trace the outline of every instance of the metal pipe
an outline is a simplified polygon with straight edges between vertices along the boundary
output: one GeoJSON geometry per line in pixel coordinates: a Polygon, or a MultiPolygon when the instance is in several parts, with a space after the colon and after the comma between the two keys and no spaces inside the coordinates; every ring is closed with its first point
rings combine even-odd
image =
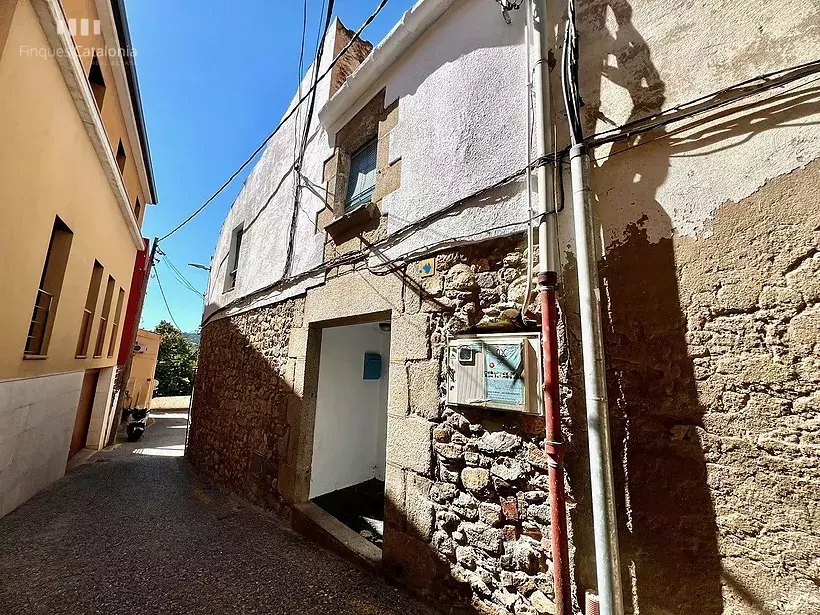
{"type": "Polygon", "coordinates": [[[585,145],[579,144],[571,148],[570,156],[578,281],[589,448],[589,455],[598,591],[601,615],[623,615],[623,606],[614,494],[614,487],[605,367],[600,292],[594,230],[590,201],[589,158],[585,145]]]}
{"type": "MultiPolygon", "coordinates": [[[[552,170],[542,163],[537,170],[539,229],[539,274],[538,279],[541,310],[544,365],[543,394],[546,430],[546,450],[550,488],[551,544],[556,615],[567,615],[570,607],[570,591],[563,461],[564,447],[561,429],[559,394],[556,291],[558,284],[556,261],[557,228],[552,170]]],[[[533,26],[533,42],[538,55],[533,83],[536,103],[537,155],[541,158],[551,153],[553,148],[551,122],[550,85],[548,58],[549,50],[549,32],[547,22],[546,0],[534,0],[531,6],[528,1],[528,17],[533,26]]]]}
{"type": "Polygon", "coordinates": [[[569,568],[567,538],[566,504],[563,461],[565,449],[561,431],[559,395],[558,347],[557,338],[557,310],[555,292],[557,285],[557,272],[546,272],[539,274],[539,281],[542,321],[542,337],[544,361],[544,393],[546,436],[545,448],[548,459],[548,471],[550,498],[551,528],[551,545],[553,564],[553,576],[555,595],[555,615],[566,615],[569,611],[570,601],[569,568]]]}

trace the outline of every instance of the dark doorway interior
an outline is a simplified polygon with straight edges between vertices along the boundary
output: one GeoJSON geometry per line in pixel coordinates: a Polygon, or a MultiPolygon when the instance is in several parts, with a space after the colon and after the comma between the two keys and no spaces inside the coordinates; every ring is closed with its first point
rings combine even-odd
{"type": "Polygon", "coordinates": [[[68,458],[72,457],[84,447],[88,436],[89,429],[93,406],[99,375],[99,370],[89,370],[85,372],[82,386],[68,458]]]}
{"type": "Polygon", "coordinates": [[[380,548],[382,548],[383,540],[385,489],[384,482],[375,478],[364,482],[316,497],[313,502],[340,521],[380,548]]]}

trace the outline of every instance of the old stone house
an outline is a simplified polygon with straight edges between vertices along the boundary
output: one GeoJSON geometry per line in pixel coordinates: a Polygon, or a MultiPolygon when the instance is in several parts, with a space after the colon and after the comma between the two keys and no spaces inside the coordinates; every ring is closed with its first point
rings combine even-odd
{"type": "MultiPolygon", "coordinates": [[[[299,152],[308,107],[291,117],[270,142],[225,220],[212,261],[187,456],[202,475],[448,608],[521,615],[552,612],[553,587],[544,420],[538,415],[453,406],[447,402],[447,349],[455,334],[539,332],[521,313],[534,256],[527,247],[527,79],[523,11],[513,12],[508,25],[494,0],[421,0],[376,48],[358,41],[319,85],[303,154],[299,152]]],[[[584,129],[593,153],[592,184],[598,233],[622,584],[626,612],[650,614],[820,613],[820,392],[820,93],[817,85],[820,9],[812,0],[693,3],[671,0],[586,0],[578,4],[584,129]]],[[[582,612],[585,592],[596,589],[572,209],[559,211],[561,397],[566,458],[573,612],[582,612]]],[[[320,74],[353,36],[337,21],[326,36],[320,74]]],[[[553,71],[553,116],[559,152],[568,142],[557,71],[553,71]]],[[[564,6],[550,5],[549,23],[561,30],[564,6]]],[[[558,199],[571,194],[564,162],[558,199]]],[[[560,58],[563,37],[554,37],[553,52],[560,58]]]]}

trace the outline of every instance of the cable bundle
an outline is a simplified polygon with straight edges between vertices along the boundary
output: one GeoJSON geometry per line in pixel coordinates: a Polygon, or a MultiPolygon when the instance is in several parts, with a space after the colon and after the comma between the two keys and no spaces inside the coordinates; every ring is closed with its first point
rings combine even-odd
{"type": "Polygon", "coordinates": [[[579,59],[578,42],[578,34],[576,24],[576,17],[575,0],[568,0],[568,12],[565,30],[565,37],[562,58],[562,69],[563,75],[562,84],[563,96],[569,124],[571,141],[574,146],[583,141],[583,133],[580,110],[582,104],[579,89],[578,66],[579,59]]]}

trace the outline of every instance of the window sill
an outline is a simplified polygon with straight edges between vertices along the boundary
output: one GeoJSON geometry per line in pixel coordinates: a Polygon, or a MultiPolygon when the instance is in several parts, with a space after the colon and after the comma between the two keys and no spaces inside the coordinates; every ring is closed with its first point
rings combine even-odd
{"type": "Polygon", "coordinates": [[[89,357],[86,355],[75,355],[75,359],[86,359],[89,357]]]}
{"type": "Polygon", "coordinates": [[[326,225],[324,230],[337,242],[343,241],[351,235],[351,231],[356,230],[366,225],[373,220],[379,217],[378,208],[372,203],[366,203],[332,220],[326,225]]]}
{"type": "Polygon", "coordinates": [[[44,360],[48,358],[47,355],[32,355],[24,354],[23,356],[23,360],[44,360]]]}

